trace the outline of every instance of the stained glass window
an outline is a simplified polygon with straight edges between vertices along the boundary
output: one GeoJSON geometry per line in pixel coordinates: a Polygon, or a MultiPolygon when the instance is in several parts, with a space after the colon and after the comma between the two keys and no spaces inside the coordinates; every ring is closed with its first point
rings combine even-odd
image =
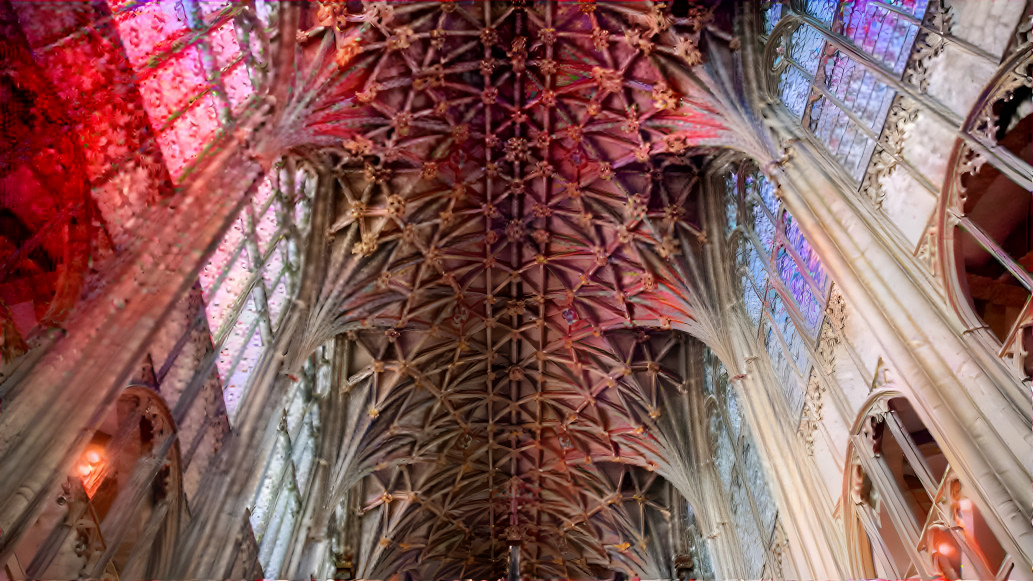
{"type": "Polygon", "coordinates": [[[260,39],[267,38],[276,12],[271,1],[257,0],[253,12],[247,3],[224,0],[109,0],[110,9],[133,71],[165,162],[174,181],[180,181],[188,174],[191,167],[222,131],[240,115],[262,81],[260,71],[268,49],[260,39]]]}
{"type": "Polygon", "coordinates": [[[766,42],[775,43],[774,69],[778,74],[777,92],[784,105],[826,148],[847,174],[859,183],[865,172],[895,93],[871,68],[879,66],[899,78],[904,71],[929,0],[903,0],[896,2],[873,0],[807,0],[801,13],[795,13],[788,4],[769,2],[763,7],[764,37],[773,34],[777,24],[773,19],[791,19],[791,24],[766,42]],[[870,63],[859,62],[827,41],[829,32],[839,34],[870,58],[870,63]]]}
{"type": "Polygon", "coordinates": [[[711,350],[705,349],[703,355],[703,366],[705,383],[712,386],[715,405],[709,409],[708,430],[715,468],[732,517],[732,523],[742,551],[744,569],[748,578],[761,578],[765,563],[765,556],[770,547],[777,514],[777,507],[749,430],[744,421],[734,387],[730,382],[727,371],[711,350]]]}
{"type": "Polygon", "coordinates": [[[308,213],[315,188],[315,175],[305,168],[295,168],[284,163],[263,181],[251,202],[235,221],[200,274],[201,287],[214,344],[219,353],[216,365],[223,384],[224,397],[231,420],[235,418],[253,368],[278,327],[284,313],[284,306],[299,286],[300,256],[298,249],[308,229],[308,213]]]}
{"type": "Polygon", "coordinates": [[[728,240],[736,253],[736,277],[745,310],[769,356],[790,410],[797,418],[802,410],[806,380],[812,367],[811,352],[823,318],[829,282],[817,256],[775,194],[775,185],[752,165],[745,165],[732,172],[737,175],[736,179],[727,179],[726,213],[741,212],[728,240]]]}
{"type": "MultiPolygon", "coordinates": [[[[277,1],[234,2],[230,0],[108,0],[112,18],[120,36],[165,163],[174,182],[181,182],[216,139],[246,113],[248,104],[264,87],[270,40],[276,33],[277,1]]],[[[307,214],[314,187],[314,175],[306,170],[282,165],[263,181],[251,201],[236,219],[199,275],[206,313],[218,357],[216,364],[231,421],[236,415],[252,371],[279,324],[287,302],[297,289],[300,266],[299,246],[307,228],[307,214]]]]}
{"type": "Polygon", "coordinates": [[[264,468],[260,483],[250,504],[251,509],[250,520],[259,550],[259,560],[267,577],[276,577],[282,567],[303,502],[301,491],[306,491],[315,461],[319,420],[318,399],[329,391],[333,348],[332,344],[325,344],[305,364],[302,374],[294,384],[283,409],[284,422],[279,427],[274,449],[264,468]]]}

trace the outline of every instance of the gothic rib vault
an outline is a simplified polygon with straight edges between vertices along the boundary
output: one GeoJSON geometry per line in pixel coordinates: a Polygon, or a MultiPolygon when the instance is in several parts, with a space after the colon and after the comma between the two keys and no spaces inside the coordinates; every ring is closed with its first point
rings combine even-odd
{"type": "Polygon", "coordinates": [[[698,250],[704,243],[696,156],[722,146],[750,151],[747,126],[731,92],[703,66],[704,52],[727,55],[737,42],[715,23],[715,8],[704,3],[443,2],[385,3],[349,12],[350,3],[325,3],[303,14],[295,76],[280,124],[282,144],[333,169],[324,260],[313,268],[325,281],[311,301],[307,324],[293,346],[301,355],[344,332],[355,360],[339,383],[343,398],[329,461],[336,476],[331,497],[351,507],[346,518],[362,540],[352,551],[360,576],[378,578],[410,569],[427,578],[499,576],[505,572],[509,543],[519,543],[526,574],[542,577],[594,577],[620,570],[661,577],[671,552],[663,547],[672,493],[692,498],[689,430],[678,408],[688,375],[677,365],[681,331],[703,339],[714,336],[717,318],[698,250]]]}

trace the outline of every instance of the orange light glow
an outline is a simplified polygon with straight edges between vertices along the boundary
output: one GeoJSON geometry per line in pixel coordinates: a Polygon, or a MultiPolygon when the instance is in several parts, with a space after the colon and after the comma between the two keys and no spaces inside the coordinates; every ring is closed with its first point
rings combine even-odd
{"type": "Polygon", "coordinates": [[[102,483],[106,477],[106,467],[103,461],[104,457],[102,448],[95,444],[89,447],[84,453],[77,468],[84,489],[88,497],[93,498],[102,483]]]}
{"type": "Polygon", "coordinates": [[[950,543],[944,542],[940,542],[937,547],[939,553],[948,556],[954,553],[954,547],[950,543]]]}

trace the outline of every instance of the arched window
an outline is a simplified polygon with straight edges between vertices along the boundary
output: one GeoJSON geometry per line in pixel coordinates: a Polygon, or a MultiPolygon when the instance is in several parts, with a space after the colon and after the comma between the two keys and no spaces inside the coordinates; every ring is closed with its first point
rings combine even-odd
{"type": "MultiPolygon", "coordinates": [[[[691,505],[686,504],[687,515],[686,520],[687,527],[686,534],[688,538],[692,561],[691,570],[694,578],[705,579],[711,579],[715,578],[712,556],[704,534],[699,525],[691,505]]],[[[680,571],[679,563],[675,562],[675,570],[680,571]]]]}
{"type": "Polygon", "coordinates": [[[857,184],[863,179],[896,92],[885,81],[885,76],[899,79],[903,74],[928,6],[928,0],[906,0],[895,2],[870,1],[808,0],[799,2],[764,2],[762,35],[773,78],[771,85],[785,106],[820,143],[857,184]]]}
{"type": "Polygon", "coordinates": [[[219,354],[216,362],[229,415],[232,421],[245,394],[251,372],[279,325],[287,303],[295,294],[300,283],[301,249],[309,228],[309,216],[316,180],[313,170],[291,158],[281,161],[259,187],[251,202],[235,221],[200,274],[200,281],[213,343],[219,354]]]}
{"type": "Polygon", "coordinates": [[[943,235],[943,271],[949,282],[948,287],[959,295],[953,300],[972,327],[984,326],[1000,343],[999,356],[1009,360],[1019,378],[1033,376],[1033,247],[1033,210],[1029,189],[1022,180],[1033,180],[1033,95],[1026,84],[1033,70],[1033,60],[1027,51],[1004,65],[962,127],[968,135],[1004,155],[989,157],[977,153],[959,138],[942,201],[939,228],[943,235]],[[975,314],[979,320],[973,320],[969,313],[975,314]]]}
{"type": "Polygon", "coordinates": [[[896,578],[941,576],[947,578],[1009,579],[1013,565],[947,461],[939,445],[905,397],[877,400],[862,417],[851,440],[852,464],[846,475],[846,501],[853,518],[859,521],[865,537],[855,565],[857,575],[896,578]]]}
{"type": "Polygon", "coordinates": [[[776,195],[776,186],[752,164],[744,163],[733,169],[725,178],[726,216],[730,247],[734,249],[737,270],[735,277],[746,312],[768,353],[792,414],[797,419],[803,407],[806,383],[813,364],[814,342],[819,332],[827,299],[829,280],[816,254],[804,238],[792,217],[782,206],[776,195]]]}
{"type": "Polygon", "coordinates": [[[709,407],[707,429],[713,458],[723,493],[728,503],[732,519],[732,527],[735,531],[742,551],[744,572],[748,578],[771,577],[775,559],[771,556],[777,513],[777,507],[765,474],[754,442],[745,423],[726,369],[708,348],[703,353],[704,393],[716,404],[709,407]]]}
{"type": "Polygon", "coordinates": [[[292,386],[282,413],[283,420],[279,426],[274,448],[262,470],[261,481],[249,506],[251,527],[257,546],[258,558],[267,577],[277,577],[291,548],[290,540],[294,537],[313,470],[317,452],[317,439],[320,426],[319,400],[329,392],[331,385],[331,364],[333,357],[333,342],[319,348],[305,363],[302,374],[292,386]]]}
{"type": "Polygon", "coordinates": [[[264,84],[267,67],[262,64],[268,57],[268,43],[275,21],[277,3],[266,0],[251,2],[232,2],[228,0],[155,0],[147,2],[109,0],[111,11],[153,128],[170,174],[175,181],[180,181],[221,132],[243,114],[250,99],[264,84]]]}

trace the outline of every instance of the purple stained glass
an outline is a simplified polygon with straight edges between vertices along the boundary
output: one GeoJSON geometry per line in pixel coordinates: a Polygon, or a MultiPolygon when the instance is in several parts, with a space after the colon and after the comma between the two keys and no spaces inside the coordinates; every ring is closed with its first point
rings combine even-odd
{"type": "Polygon", "coordinates": [[[852,177],[859,180],[862,176],[865,168],[864,162],[872,144],[871,139],[859,129],[847,113],[833,102],[822,96],[815,100],[807,113],[808,127],[814,135],[822,141],[826,148],[852,177]]]}
{"type": "Polygon", "coordinates": [[[815,284],[820,289],[825,289],[826,275],[820,263],[817,253],[813,252],[809,244],[803,236],[791,215],[786,212],[783,221],[787,240],[801,260],[806,266],[807,270],[815,284]]]}
{"type": "Polygon", "coordinates": [[[823,83],[829,92],[833,95],[858,117],[865,121],[869,129],[877,132],[883,120],[880,116],[888,99],[892,98],[892,91],[886,84],[878,80],[875,75],[841,52],[837,51],[833,54],[825,57],[822,67],[823,83]]]}
{"type": "Polygon", "coordinates": [[[918,27],[904,16],[886,6],[888,4],[900,9],[920,20],[923,18],[928,4],[927,0],[912,0],[889,2],[882,2],[875,0],[859,0],[842,3],[842,13],[831,28],[836,32],[843,34],[849,38],[859,47],[899,75],[903,70],[910,55],[911,47],[917,35],[918,27]]]}

